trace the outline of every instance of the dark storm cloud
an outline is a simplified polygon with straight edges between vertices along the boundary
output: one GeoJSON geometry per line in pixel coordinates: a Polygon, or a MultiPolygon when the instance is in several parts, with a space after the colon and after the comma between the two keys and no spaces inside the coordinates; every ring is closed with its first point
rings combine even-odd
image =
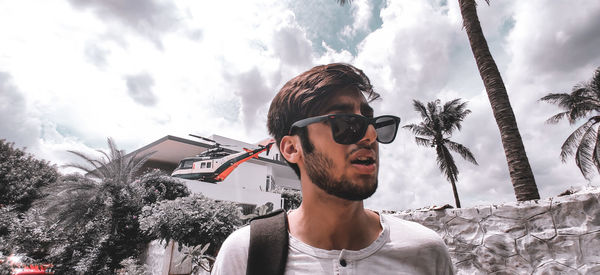
{"type": "Polygon", "coordinates": [[[27,114],[27,107],[26,100],[21,92],[13,85],[11,77],[8,73],[0,72],[0,139],[5,139],[10,142],[14,142],[19,147],[32,147],[36,145],[40,134],[40,129],[39,125],[29,118],[27,114]]]}
{"type": "Polygon", "coordinates": [[[130,75],[125,77],[126,82],[128,90],[128,95],[136,102],[142,105],[148,106],[152,106],[156,105],[157,99],[155,95],[152,90],[154,84],[154,80],[150,74],[146,73],[142,73],[135,75],[130,75]]]}
{"type": "Polygon", "coordinates": [[[156,0],[105,0],[101,1],[87,0],[68,0],[74,7],[85,10],[91,10],[102,20],[115,20],[122,25],[132,29],[141,35],[152,41],[159,49],[162,49],[161,35],[176,28],[179,23],[179,21],[176,7],[171,2],[156,0]]]}

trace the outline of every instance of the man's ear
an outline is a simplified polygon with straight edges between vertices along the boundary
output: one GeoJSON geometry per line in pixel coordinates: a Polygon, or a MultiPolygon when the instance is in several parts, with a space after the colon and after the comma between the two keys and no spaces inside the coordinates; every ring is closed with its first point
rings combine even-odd
{"type": "Polygon", "coordinates": [[[298,136],[284,136],[281,141],[279,149],[282,155],[288,162],[297,164],[301,160],[302,156],[302,149],[300,141],[298,136]]]}

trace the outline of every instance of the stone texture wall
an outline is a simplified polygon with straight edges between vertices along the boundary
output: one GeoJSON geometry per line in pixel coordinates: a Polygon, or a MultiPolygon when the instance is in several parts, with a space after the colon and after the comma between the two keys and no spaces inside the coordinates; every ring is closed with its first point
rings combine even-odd
{"type": "Polygon", "coordinates": [[[537,201],[486,206],[480,206],[472,208],[437,210],[416,210],[397,213],[398,217],[420,223],[432,229],[440,234],[448,246],[457,274],[600,274],[600,189],[596,188],[580,192],[572,195],[537,201]]]}

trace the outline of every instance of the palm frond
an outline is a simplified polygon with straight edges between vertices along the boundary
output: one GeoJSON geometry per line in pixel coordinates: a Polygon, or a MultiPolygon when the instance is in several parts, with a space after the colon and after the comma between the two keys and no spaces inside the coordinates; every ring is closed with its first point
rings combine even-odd
{"type": "Polygon", "coordinates": [[[600,118],[593,117],[577,129],[566,139],[561,147],[561,151],[560,156],[562,161],[565,162],[568,157],[573,155],[575,150],[579,145],[583,135],[596,123],[600,120],[600,118]]]}
{"type": "Polygon", "coordinates": [[[102,199],[102,192],[99,192],[101,187],[99,183],[80,176],[66,178],[49,187],[48,196],[39,201],[39,206],[43,208],[47,216],[57,223],[61,224],[65,228],[75,228],[82,218],[90,212],[98,209],[98,207],[93,205],[100,203],[104,203],[104,199],[102,199]]]}
{"type": "Polygon", "coordinates": [[[427,109],[423,103],[417,100],[413,100],[413,106],[416,111],[419,112],[420,116],[427,121],[431,120],[431,118],[427,110],[427,109]]]}
{"type": "Polygon", "coordinates": [[[420,137],[415,137],[415,142],[416,140],[417,145],[429,147],[430,146],[432,146],[433,142],[429,139],[424,138],[420,137]]]}
{"type": "Polygon", "coordinates": [[[472,112],[466,108],[468,102],[461,102],[461,99],[455,99],[446,103],[443,108],[439,115],[441,119],[443,132],[446,134],[451,134],[455,129],[460,131],[462,122],[467,115],[472,112]]]}
{"type": "Polygon", "coordinates": [[[416,135],[428,137],[433,137],[435,136],[435,132],[432,131],[432,130],[421,123],[422,124],[416,125],[418,124],[409,124],[402,127],[402,128],[410,130],[414,135],[416,135]]]}
{"type": "Polygon", "coordinates": [[[544,101],[555,104],[568,113],[567,115],[562,115],[564,112],[551,117],[548,121],[555,122],[563,118],[567,118],[570,124],[574,124],[578,119],[586,117],[591,113],[600,111],[600,92],[596,86],[600,86],[600,80],[595,81],[596,74],[590,82],[575,85],[570,93],[551,93],[541,98],[540,101],[544,101]]]}
{"type": "Polygon", "coordinates": [[[425,121],[427,125],[428,124],[434,129],[439,127],[440,125],[440,120],[438,114],[439,114],[439,110],[438,108],[440,100],[438,99],[435,100],[430,102],[428,102],[426,107],[430,122],[425,121]]]}
{"type": "Polygon", "coordinates": [[[595,145],[593,151],[592,159],[593,163],[596,168],[599,174],[600,172],[600,131],[597,131],[597,133],[595,141],[595,145]]]}
{"type": "Polygon", "coordinates": [[[134,176],[144,164],[155,152],[146,153],[138,157],[136,153],[131,156],[127,156],[123,150],[119,150],[112,138],[107,138],[107,141],[109,149],[108,151],[96,150],[104,156],[99,159],[95,159],[83,153],[75,151],[68,151],[77,156],[85,161],[88,165],[78,164],[70,164],[66,166],[79,169],[87,173],[87,176],[91,176],[100,180],[125,185],[131,182],[134,176]]]}
{"type": "MultiPolygon", "coordinates": [[[[546,120],[546,123],[551,124],[555,124],[559,122],[562,119],[569,116],[570,112],[569,111],[565,111],[557,114],[551,117],[546,120]]],[[[571,124],[574,123],[569,119],[568,119],[571,124]]]]}
{"type": "Polygon", "coordinates": [[[461,144],[445,139],[445,143],[449,149],[461,155],[462,158],[476,165],[478,165],[478,163],[469,149],[461,144]]]}
{"type": "Polygon", "coordinates": [[[63,167],[70,167],[79,169],[93,176],[97,176],[99,179],[101,176],[101,171],[93,172],[96,170],[98,170],[105,164],[83,153],[75,151],[70,150],[66,151],[77,156],[82,159],[90,165],[91,166],[86,166],[79,164],[72,163],[70,164],[63,165],[63,167]]]}
{"type": "Polygon", "coordinates": [[[596,130],[590,126],[583,136],[575,154],[575,158],[576,164],[579,168],[584,177],[588,180],[591,180],[592,166],[594,163],[592,159],[593,152],[595,148],[595,142],[594,138],[597,134],[596,130]]]}
{"type": "Polygon", "coordinates": [[[564,107],[563,106],[568,108],[570,106],[571,96],[570,94],[564,93],[551,93],[539,99],[539,101],[545,101],[550,103],[559,105],[560,107],[564,107]]]}

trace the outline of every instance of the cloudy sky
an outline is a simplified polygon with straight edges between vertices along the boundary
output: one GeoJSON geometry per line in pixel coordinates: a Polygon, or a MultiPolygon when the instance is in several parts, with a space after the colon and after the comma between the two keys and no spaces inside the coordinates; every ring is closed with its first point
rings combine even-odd
{"type": "MultiPolygon", "coordinates": [[[[266,113],[272,97],[287,80],[315,65],[336,62],[349,62],[364,70],[384,99],[373,103],[377,114],[395,114],[403,119],[402,124],[419,122],[411,103],[414,98],[423,101],[463,98],[472,112],[464,122],[462,131],[454,134],[452,139],[470,148],[479,162],[479,167],[458,159],[459,175],[458,190],[463,206],[515,201],[498,131],[461,22],[457,1],[433,0],[356,0],[342,8],[333,0],[282,1],[278,0],[242,1],[82,0],[0,1],[0,137],[13,142],[39,157],[60,165],[73,160],[65,150],[89,151],[106,148],[106,137],[113,137],[121,148],[131,151],[169,134],[183,136],[191,132],[207,136],[217,134],[253,143],[266,137],[266,113]]],[[[575,127],[565,122],[549,126],[544,120],[559,111],[557,107],[537,100],[549,92],[567,92],[576,84],[589,79],[600,64],[600,2],[596,0],[494,1],[488,6],[481,0],[478,11],[488,43],[504,79],[542,198],[554,196],[572,186],[597,185],[599,176],[589,183],[580,174],[573,161],[562,163],[559,158],[560,145],[575,127]]],[[[381,146],[380,190],[365,203],[371,208],[396,210],[454,203],[451,188],[436,166],[434,149],[417,147],[409,131],[402,130],[393,144],[381,146]]]]}

